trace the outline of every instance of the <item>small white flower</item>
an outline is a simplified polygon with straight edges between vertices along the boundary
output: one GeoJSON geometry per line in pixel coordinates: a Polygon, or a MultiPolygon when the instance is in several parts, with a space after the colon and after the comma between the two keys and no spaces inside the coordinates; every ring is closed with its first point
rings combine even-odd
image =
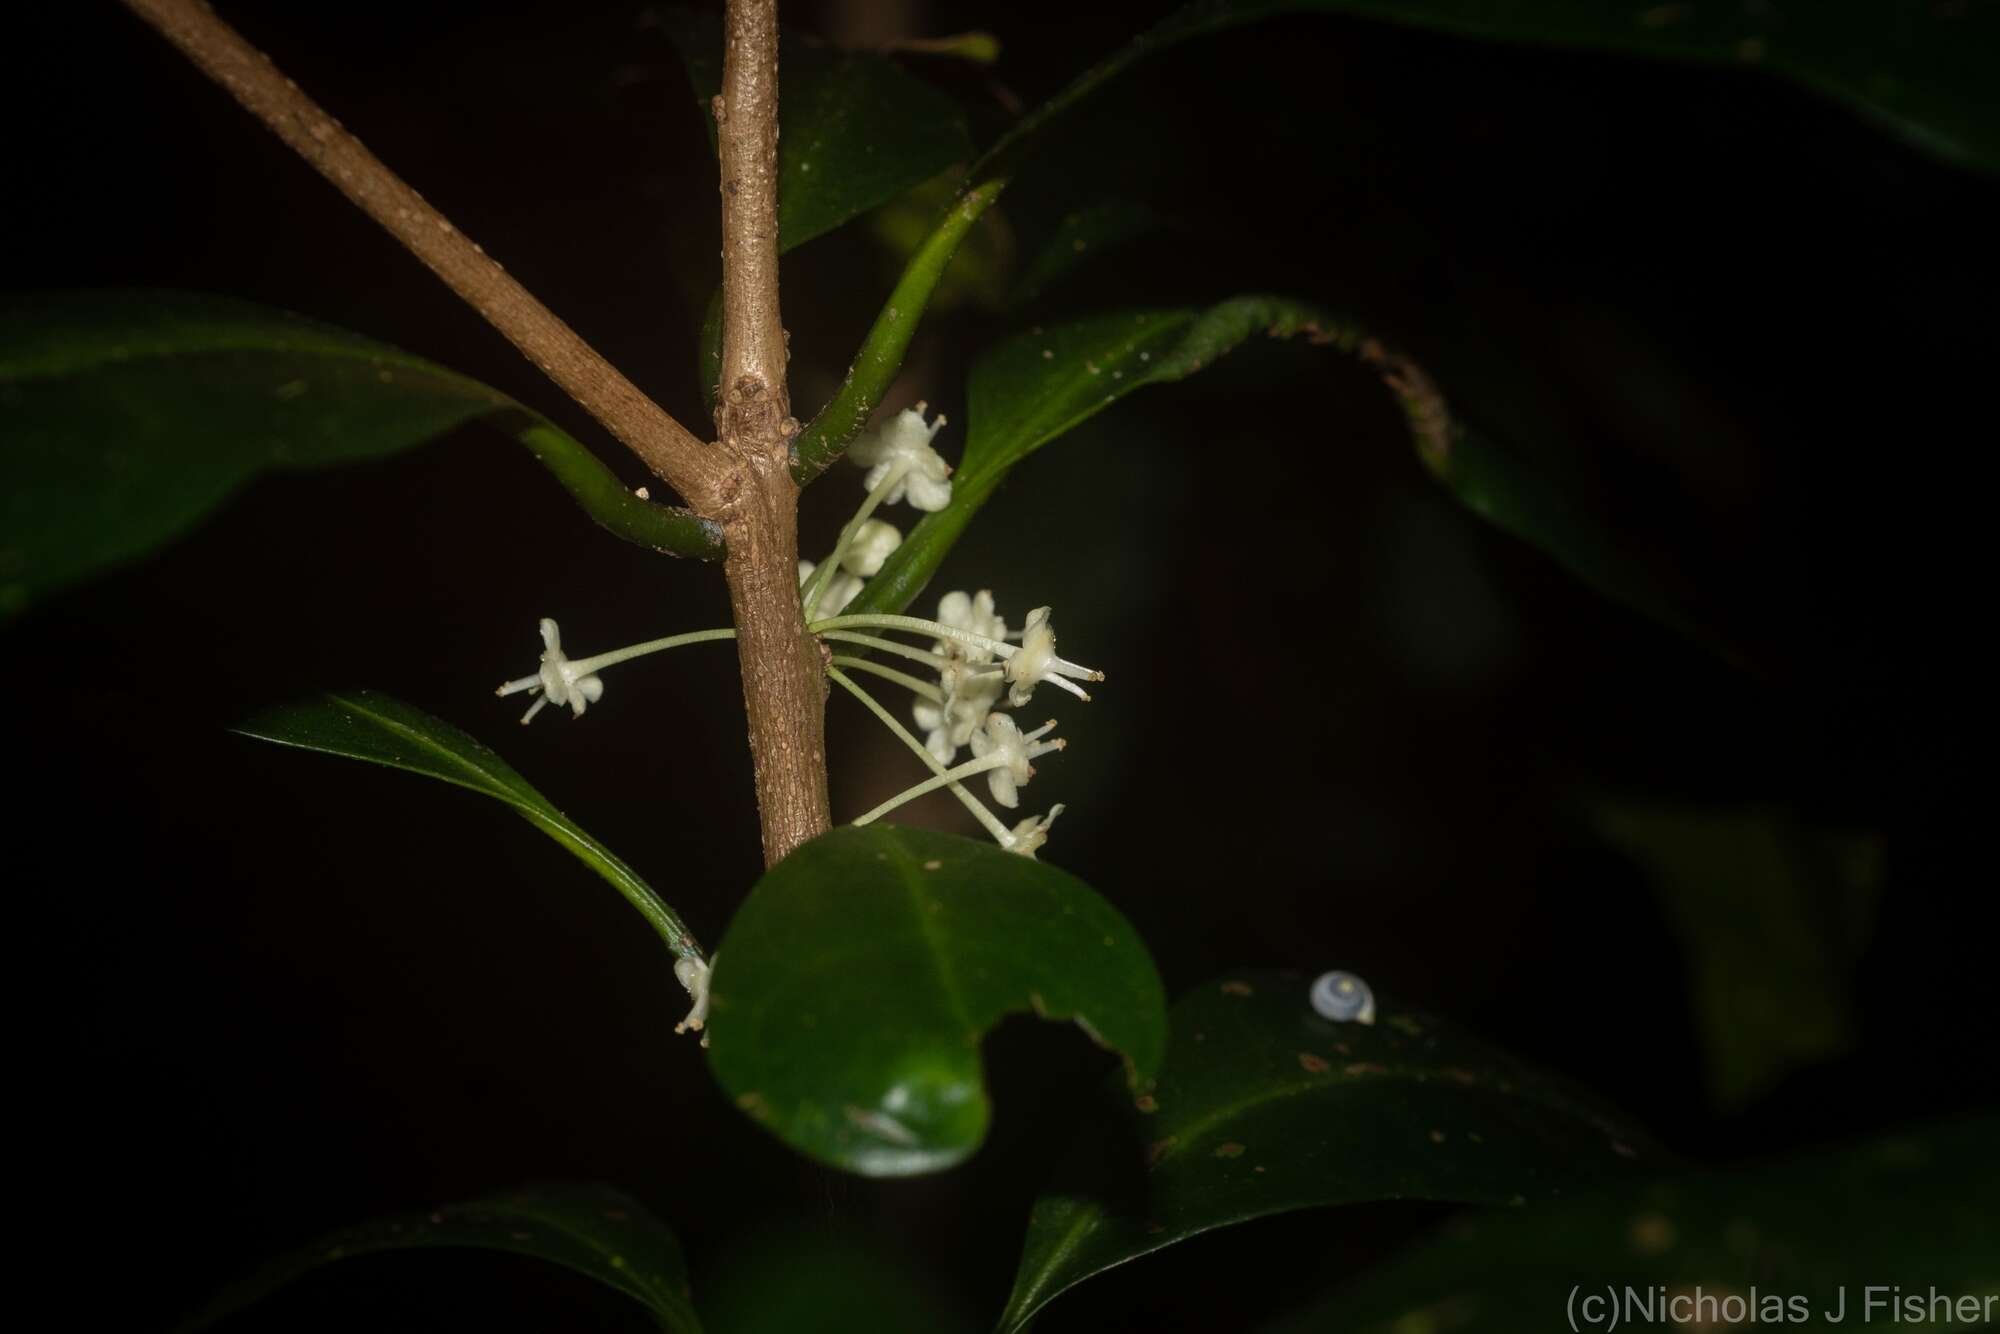
{"type": "Polygon", "coordinates": [[[1055,820],[1066,808],[1062,803],[1056,803],[1044,818],[1029,817],[1015,826],[1004,846],[1006,850],[1035,859],[1036,852],[1046,843],[1048,831],[1055,820]]]}
{"type": "Polygon", "coordinates": [[[1068,678],[1089,681],[1103,680],[1103,674],[1056,656],[1050,607],[1041,607],[1029,612],[1024,628],[1021,646],[1005,663],[1005,676],[1010,684],[1009,699],[1016,707],[1026,705],[1037,683],[1048,681],[1088,702],[1090,696],[1068,678]]]}
{"type": "MultiPolygon", "coordinates": [[[[863,579],[840,568],[834,572],[821,590],[819,601],[813,614],[815,619],[838,615],[863,589],[863,579]]],[[[817,567],[814,562],[802,559],[798,562],[799,578],[802,586],[817,567]]]]}
{"type": "Polygon", "coordinates": [[[1013,719],[1004,713],[990,713],[982,729],[969,738],[975,758],[1001,757],[1004,762],[991,769],[988,776],[989,787],[995,801],[1010,809],[1018,805],[1018,787],[1027,783],[1035,773],[1031,760],[1049,752],[1063,749],[1067,743],[1060,739],[1043,742],[1039,740],[1055,728],[1053,719],[1031,732],[1023,733],[1013,719]]]}
{"type": "MultiPolygon", "coordinates": [[[[947,626],[996,640],[1004,640],[1006,636],[1006,622],[996,614],[994,600],[990,590],[981,590],[975,596],[957,591],[947,593],[939,602],[937,620],[947,626]]],[[[991,663],[993,655],[991,650],[965,644],[956,640],[939,640],[933,644],[934,651],[963,658],[974,664],[991,663]]]]}
{"type": "Polygon", "coordinates": [[[863,484],[870,493],[894,475],[895,480],[883,503],[894,504],[907,498],[914,508],[933,512],[944,509],[951,501],[950,467],[930,444],[947,420],[942,413],[931,423],[924,421],[926,405],[920,402],[864,433],[849,447],[848,456],[857,465],[869,468],[863,484]]]}
{"type": "Polygon", "coordinates": [[[550,618],[543,618],[539,624],[540,634],[545,646],[538,675],[507,682],[495,692],[502,696],[528,690],[539,696],[522,717],[521,722],[526,725],[547,703],[571,707],[574,716],[580,718],[585,713],[587,704],[597,702],[603,694],[603,683],[597,675],[576,671],[562,651],[558,623],[550,618]]]}
{"type": "Polygon", "coordinates": [[[858,528],[841,560],[842,569],[855,576],[869,577],[878,573],[887,559],[902,542],[902,534],[894,525],[879,519],[869,519],[858,528]]]}
{"type": "Polygon", "coordinates": [[[941,764],[951,764],[960,746],[966,746],[985,723],[1001,692],[1003,680],[996,672],[975,672],[965,662],[954,659],[941,669],[940,678],[944,699],[941,705],[919,698],[912,708],[917,724],[927,730],[926,747],[941,764]]]}
{"type": "Polygon", "coordinates": [[[674,967],[675,976],[689,993],[693,1003],[691,1010],[683,1021],[675,1026],[675,1033],[701,1030],[705,1025],[709,1003],[709,987],[714,958],[706,962],[694,957],[684,957],[676,960],[674,967]]]}

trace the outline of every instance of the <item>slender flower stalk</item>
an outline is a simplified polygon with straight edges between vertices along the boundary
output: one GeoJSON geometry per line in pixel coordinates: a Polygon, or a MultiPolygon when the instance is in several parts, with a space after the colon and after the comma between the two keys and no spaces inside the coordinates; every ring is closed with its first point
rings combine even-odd
{"type": "Polygon", "coordinates": [[[966,779],[995,768],[1006,762],[998,756],[968,761],[937,774],[891,797],[852,821],[855,826],[866,825],[913,800],[944,787],[956,786],[966,779]]]}
{"type": "MultiPolygon", "coordinates": [[[[1006,658],[1018,651],[1018,645],[930,619],[888,613],[856,613],[826,618],[810,624],[808,629],[820,634],[835,630],[858,629],[898,630],[952,641],[1006,658]]],[[[1102,680],[1102,674],[1079,668],[1084,674],[1083,679],[1102,680]]]]}
{"type": "Polygon", "coordinates": [[[1047,680],[1088,703],[1090,696],[1074,681],[1104,681],[1104,673],[1056,656],[1049,607],[1033,610],[1022,632],[1024,642],[1017,645],[940,621],[902,615],[865,613],[832,617],[814,623],[810,628],[817,633],[846,628],[878,628],[926,634],[987,652],[1004,660],[1004,671],[1012,686],[1010,695],[1016,706],[1026,703],[1035,685],[1047,680]]]}
{"type": "Polygon", "coordinates": [[[928,665],[935,670],[943,670],[948,664],[948,660],[939,654],[881,637],[840,630],[816,631],[824,639],[837,642],[851,643],[889,653],[928,665]]]}
{"type": "Polygon", "coordinates": [[[878,484],[873,487],[853,516],[841,531],[831,554],[816,566],[804,585],[801,595],[805,618],[811,623],[827,584],[842,567],[842,562],[857,534],[873,513],[902,482],[912,466],[908,460],[896,460],[890,467],[878,484]]]}
{"type": "MultiPolygon", "coordinates": [[[[1066,742],[1056,739],[1038,744],[1027,744],[1012,750],[995,750],[940,773],[888,799],[852,822],[856,825],[865,825],[916,798],[982,773],[1024,766],[1027,760],[1065,748],[1066,742]]],[[[1015,733],[1021,742],[1036,743],[1056,725],[1053,720],[1031,733],[1015,733]]],[[[1011,729],[1013,723],[999,715],[1011,729]]]]}
{"type": "Polygon", "coordinates": [[[833,665],[871,674],[902,686],[921,698],[941,706],[945,700],[944,692],[938,687],[908,674],[875,662],[871,659],[839,654],[834,654],[831,659],[833,665]]]}
{"type": "Polygon", "coordinates": [[[729,628],[719,628],[684,633],[644,642],[577,661],[571,665],[577,670],[593,672],[643,656],[677,647],[698,643],[735,640],[736,630],[729,628]]]}
{"type": "MultiPolygon", "coordinates": [[[[917,738],[877,701],[837,667],[829,667],[828,677],[853,695],[934,772],[942,773],[944,768],[917,738]]],[[[1013,836],[1012,831],[960,783],[953,781],[948,788],[1003,847],[1009,846],[1013,836]]]]}

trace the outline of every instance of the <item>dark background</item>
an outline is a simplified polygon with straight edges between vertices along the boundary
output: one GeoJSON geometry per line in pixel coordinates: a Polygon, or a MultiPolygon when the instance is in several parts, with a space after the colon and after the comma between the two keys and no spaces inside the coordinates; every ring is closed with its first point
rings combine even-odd
{"type": "MultiPolygon", "coordinates": [[[[1968,630],[1992,603],[1961,497],[1993,426],[1956,349],[1991,285],[1975,270],[2000,228],[1994,182],[1927,162],[1840,108],[1754,75],[1481,46],[1354,21],[1281,22],[1179,50],[1116,84],[1007,199],[991,241],[1022,256],[1076,188],[1143,199],[1174,226],[1083,273],[1031,316],[1277,289],[1357,311],[1428,363],[1458,401],[1570,476],[1736,648],[1748,671],[1597,597],[1541,555],[1465,513],[1421,471],[1379,386],[1322,350],[1253,345],[1205,379],[1140,395],[1017,470],[933,588],[991,586],[1010,616],[1053,600],[1067,652],[1111,674],[1025,802],[1070,804],[1046,855],[1087,879],[1139,925],[1174,992],[1232,965],[1344,966],[1604,1091],[1689,1155],[1724,1162],[1984,1105],[1993,1093],[1985,945],[1969,910],[1993,885],[1956,838],[1984,791],[1968,630]],[[1855,1046],[1731,1115],[1708,1099],[1683,953],[1646,881],[1578,813],[1599,793],[1720,808],[1769,807],[1886,839],[1888,886],[1859,975],[1855,1046]]],[[[552,800],[629,859],[712,942],[759,868],[737,682],[728,648],[696,648],[614,670],[599,708],[520,729],[490,687],[535,665],[537,617],[556,615],[574,653],[726,621],[720,577],[608,539],[499,434],[471,427],[392,463],[263,481],[158,559],[54,600],[4,632],[12,942],[26,962],[13,1077],[44,1284],[107,1327],[156,1328],[265,1255],[333,1224],[549,1177],[601,1178],[635,1192],[681,1232],[701,1291],[780,1226],[812,1240],[854,1220],[982,1323],[1005,1296],[1027,1207],[1072,1101],[1105,1062],[1075,1034],[1014,1022],[988,1044],[999,1117],[986,1151],[942,1178],[875,1184],[813,1169],[735,1114],[671,1023],[686,1003],[649,931],[563,851],[489,802],[412,778],[248,743],[223,729],[257,707],[331,684],[380,687],[489,739],[552,800]]],[[[716,254],[712,165],[673,53],[632,4],[237,3],[225,16],[680,419],[705,430],[692,337],[716,254]]],[[[7,288],[146,285],[227,292],[355,328],[504,387],[630,463],[434,280],[138,23],[111,5],[67,5],[7,51],[7,288]]],[[[1092,1283],[1052,1310],[1050,1331],[1234,1322],[1365,1260],[1430,1215],[1355,1210],[1257,1225],[1092,1283]]],[[[480,1256],[361,1263],[303,1285],[242,1328],[639,1325],[581,1280],[480,1256]]],[[[941,3],[908,9],[907,32],[996,31],[1007,54],[990,74],[940,60],[913,65],[971,104],[982,140],[1133,31],[1146,13],[941,3]]],[[[822,402],[896,269],[882,242],[856,226],[786,260],[797,406],[822,402]]],[[[959,415],[969,353],[1028,318],[961,305],[928,324],[904,392],[959,415]]],[[[838,698],[829,719],[837,818],[915,779],[908,757],[838,698]]],[[[844,470],[808,496],[807,549],[823,549],[860,492],[844,470]]],[[[847,37],[898,19],[884,7],[791,6],[791,22],[847,37]]],[[[908,817],[958,827],[946,802],[908,817]]]]}

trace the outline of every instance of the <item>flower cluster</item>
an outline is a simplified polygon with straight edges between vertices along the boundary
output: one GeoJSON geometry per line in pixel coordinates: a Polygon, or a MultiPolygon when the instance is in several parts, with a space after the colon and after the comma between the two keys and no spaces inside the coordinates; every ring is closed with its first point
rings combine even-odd
{"type": "MultiPolygon", "coordinates": [[[[881,422],[850,447],[849,459],[865,469],[866,496],[823,562],[797,562],[806,627],[831,649],[828,675],[855,696],[925,763],[932,775],[854,820],[863,825],[926,792],[949,788],[1003,848],[1033,859],[1065,806],[1008,825],[967,789],[964,781],[983,774],[991,801],[1009,811],[1020,806],[1019,790],[1036,775],[1034,761],[1066,747],[1052,719],[1026,731],[1007,710],[1028,706],[1038,685],[1048,682],[1088,702],[1080,682],[1103,680],[1103,674],[1058,656],[1050,607],[1030,609],[1020,629],[1011,631],[988,590],[946,593],[933,620],[897,614],[845,613],[869,580],[880,572],[904,539],[897,526],[873,515],[880,506],[905,502],[922,511],[942,511],[952,500],[951,468],[932,446],[946,418],[928,419],[922,402],[881,422]],[[846,674],[871,674],[910,690],[921,741],[846,674]],[[916,636],[927,647],[885,638],[888,631],[916,636]],[[906,669],[911,660],[928,669],[920,677],[906,669]],[[967,747],[973,758],[957,762],[967,747]]],[[[600,669],[677,646],[735,638],[732,628],[691,631],[572,661],[564,652],[556,620],[543,618],[539,626],[544,648],[537,673],[504,683],[496,694],[531,693],[537,697],[521,719],[525,725],[551,702],[581,716],[605,692],[600,669]]],[[[673,971],[690,996],[691,1009],[675,1031],[702,1031],[707,1021],[713,960],[691,953],[678,959],[673,971]]]]}
{"type": "MultiPolygon", "coordinates": [[[[939,669],[941,698],[936,702],[920,697],[913,708],[917,724],[926,730],[926,747],[939,762],[948,765],[982,728],[1004,687],[1004,673],[988,670],[995,657],[991,649],[942,638],[934,642],[931,650],[946,659],[939,669]]],[[[992,594],[984,589],[975,595],[958,592],[949,593],[940,601],[937,619],[944,624],[1001,642],[1008,637],[1004,619],[996,614],[992,594]]]]}
{"type": "Polygon", "coordinates": [[[833,675],[923,755],[934,776],[888,800],[855,821],[862,824],[925,792],[948,786],[1004,847],[1031,857],[1043,845],[1060,805],[1043,818],[1028,818],[1010,829],[964,788],[962,779],[984,773],[993,802],[1010,810],[1035,772],[1032,761],[1067,744],[1050,736],[1054,721],[1025,732],[1003,709],[1027,706],[1037,685],[1049,681],[1087,701],[1090,697],[1076,682],[1102,679],[1100,673],[1057,656],[1050,608],[1032,609],[1020,631],[1010,632],[989,591],[947,593],[933,622],[911,616],[841,615],[902,540],[899,531],[871,515],[878,506],[906,501],[917,509],[936,512],[951,503],[950,468],[932,446],[945,418],[926,419],[927,405],[921,402],[884,420],[849,447],[849,460],[866,469],[866,497],[822,566],[801,561],[802,596],[810,629],[829,641],[923,662],[934,675],[934,683],[867,657],[833,653],[833,675]],[[914,719],[925,735],[921,745],[841,672],[841,667],[882,677],[912,690],[914,719]],[[928,652],[879,636],[883,630],[932,635],[928,652]],[[951,768],[967,746],[974,758],[951,768]]]}
{"type": "Polygon", "coordinates": [[[1025,731],[1006,710],[1028,704],[1037,685],[1050,681],[1088,701],[1089,696],[1075,682],[1101,680],[1103,674],[1058,656],[1050,608],[1034,608],[1020,631],[1010,632],[989,590],[972,594],[955,590],[941,599],[936,620],[908,616],[863,614],[830,617],[811,626],[829,640],[854,644],[926,663],[934,671],[934,683],[867,659],[834,655],[835,679],[861,697],[925,758],[934,777],[892,798],[856,821],[862,824],[925,792],[948,786],[1003,847],[1032,857],[1046,841],[1048,829],[1061,807],[1010,828],[962,787],[963,780],[984,773],[992,800],[1005,809],[1019,806],[1019,791],[1035,774],[1034,760],[1065,747],[1066,741],[1050,737],[1055,721],[1025,731]],[[921,744],[837,671],[842,666],[900,683],[914,693],[913,716],[926,735],[921,744]],[[928,651],[862,632],[883,630],[930,635],[928,651]],[[951,767],[961,748],[970,746],[974,758],[951,767]]]}
{"type": "MultiPolygon", "coordinates": [[[[799,561],[801,599],[809,629],[832,647],[830,675],[860,699],[925,760],[933,775],[856,820],[866,822],[925,792],[949,787],[1005,848],[1034,857],[1062,806],[1009,827],[966,790],[962,780],[984,773],[992,801],[1006,809],[1018,807],[1020,790],[1035,774],[1034,760],[1064,748],[1067,742],[1051,736],[1054,720],[1025,731],[1006,710],[1028,706],[1037,686],[1048,682],[1088,702],[1090,695],[1077,682],[1102,680],[1102,674],[1058,655],[1050,607],[1031,609],[1019,630],[1010,630],[988,590],[946,593],[934,619],[888,614],[844,614],[869,579],[879,573],[903,540],[898,527],[873,515],[881,505],[905,502],[920,510],[939,511],[952,502],[951,468],[932,446],[946,417],[929,418],[922,402],[884,420],[854,443],[848,457],[866,470],[867,495],[823,562],[799,561]],[[921,743],[841,670],[877,675],[911,690],[921,743]],[[929,672],[921,678],[866,653],[922,662],[929,672]],[[929,638],[927,649],[882,637],[885,630],[929,638]],[[966,747],[973,758],[955,764],[966,747]]],[[[502,684],[498,695],[531,692],[538,696],[521,720],[526,724],[551,702],[580,716],[604,694],[599,669],[686,643],[734,638],[727,628],[681,634],[574,661],[565,656],[554,619],[539,623],[545,648],[538,673],[502,684]]],[[[690,973],[683,981],[695,995],[700,981],[690,973]]],[[[699,1003],[688,1027],[703,1020],[699,1003]]]]}

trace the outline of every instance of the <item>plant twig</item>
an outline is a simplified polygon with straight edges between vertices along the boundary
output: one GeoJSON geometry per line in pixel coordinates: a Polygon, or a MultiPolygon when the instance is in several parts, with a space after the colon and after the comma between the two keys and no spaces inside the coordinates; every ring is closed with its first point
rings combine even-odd
{"type": "Polygon", "coordinates": [[[778,40],[775,0],[729,0],[722,95],[715,100],[721,154],[724,245],[724,372],[717,412],[720,448],[705,445],[630,383],[199,0],[123,0],[427,265],[690,503],[704,523],[720,528],[736,629],[766,862],[771,864],[830,826],[824,745],[825,682],[821,649],[803,625],[797,582],[797,487],[790,474],[790,444],[800,427],[789,415],[776,251],[778,40]]]}
{"type": "Polygon", "coordinates": [[[722,448],[737,466],[719,518],[728,552],[724,564],[736,627],[766,864],[830,828],[824,744],[825,681],[823,652],[804,625],[797,576],[797,487],[790,473],[790,445],[800,426],[790,415],[777,263],[778,32],[775,0],[730,0],[725,15],[722,93],[712,103],[717,126],[723,230],[723,339],[716,422],[722,448]]]}
{"type": "Polygon", "coordinates": [[[779,303],[777,183],[778,33],[775,0],[733,1],[727,5],[724,28],[725,52],[722,90],[712,101],[719,159],[723,246],[723,302],[722,355],[718,385],[717,425],[725,444],[737,436],[773,434],[772,427],[789,415],[786,338],[779,303]]]}
{"type": "Polygon", "coordinates": [[[727,463],[651,400],[379,160],[201,0],[123,0],[127,6],[154,27],[408,249],[658,475],[705,515],[716,506],[727,463]]]}

